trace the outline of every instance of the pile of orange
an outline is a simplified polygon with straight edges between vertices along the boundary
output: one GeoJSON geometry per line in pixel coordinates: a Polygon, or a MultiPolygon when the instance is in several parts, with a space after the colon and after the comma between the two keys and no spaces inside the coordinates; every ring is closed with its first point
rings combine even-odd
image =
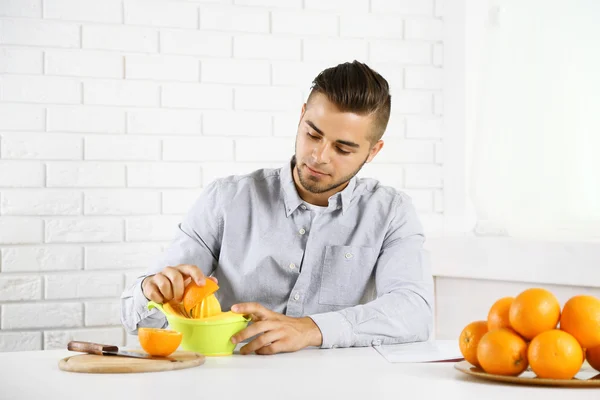
{"type": "MultiPolygon", "coordinates": [[[[206,279],[206,284],[203,286],[199,286],[193,282],[189,283],[185,288],[183,298],[181,303],[173,301],[163,304],[163,307],[170,313],[178,315],[185,318],[190,318],[197,319],[206,318],[221,314],[221,306],[214,294],[220,287],[211,279],[206,279]]],[[[155,356],[167,356],[174,352],[179,346],[183,337],[182,333],[171,330],[152,328],[138,328],[138,337],[141,347],[149,354],[155,356]]]]}
{"type": "Polygon", "coordinates": [[[539,378],[560,379],[572,379],[579,371],[586,358],[590,366],[600,371],[600,299],[587,295],[580,295],[570,298],[561,309],[559,301],[550,291],[540,288],[530,288],[513,297],[505,297],[496,301],[489,310],[487,320],[475,321],[467,325],[462,331],[459,338],[459,346],[465,360],[491,374],[518,376],[529,367],[539,378]]]}

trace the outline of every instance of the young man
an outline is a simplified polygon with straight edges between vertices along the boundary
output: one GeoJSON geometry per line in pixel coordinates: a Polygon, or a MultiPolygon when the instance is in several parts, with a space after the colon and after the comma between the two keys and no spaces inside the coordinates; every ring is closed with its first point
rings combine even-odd
{"type": "Polygon", "coordinates": [[[387,80],[364,64],[354,61],[323,70],[315,79],[308,100],[302,107],[297,133],[295,156],[281,169],[262,169],[247,175],[219,179],[208,185],[180,225],[175,239],[157,265],[124,292],[122,298],[122,322],[129,332],[135,333],[138,327],[166,327],[164,315],[146,309],[148,299],[161,303],[181,299],[186,282],[192,280],[203,286],[207,276],[218,281],[220,288],[216,294],[223,308],[252,316],[253,323],[232,338],[235,344],[253,338],[240,349],[241,353],[269,354],[295,351],[311,345],[326,348],[387,344],[428,340],[432,325],[433,283],[427,256],[423,247],[424,233],[414,208],[406,195],[375,180],[355,177],[365,163],[372,161],[383,146],[382,136],[389,120],[391,101],[387,80]]]}

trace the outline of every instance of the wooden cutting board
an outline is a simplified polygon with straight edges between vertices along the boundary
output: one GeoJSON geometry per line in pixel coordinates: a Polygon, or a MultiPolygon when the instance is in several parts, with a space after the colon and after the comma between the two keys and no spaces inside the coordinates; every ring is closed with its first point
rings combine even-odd
{"type": "Polygon", "coordinates": [[[72,372],[91,373],[128,373],[151,372],[165,371],[183,369],[198,366],[204,363],[205,357],[199,353],[178,351],[168,356],[178,361],[142,359],[128,357],[114,356],[105,356],[90,354],[82,354],[69,357],[60,360],[58,365],[61,370],[72,372]]]}

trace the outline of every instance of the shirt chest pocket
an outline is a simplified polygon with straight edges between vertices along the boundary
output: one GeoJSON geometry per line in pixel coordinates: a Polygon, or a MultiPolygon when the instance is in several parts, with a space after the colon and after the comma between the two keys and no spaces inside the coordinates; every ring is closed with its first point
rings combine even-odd
{"type": "Polygon", "coordinates": [[[319,303],[325,305],[351,306],[358,305],[365,291],[376,262],[377,254],[374,248],[370,247],[348,246],[327,246],[325,250],[325,255],[321,279],[321,284],[319,294],[319,303]]]}

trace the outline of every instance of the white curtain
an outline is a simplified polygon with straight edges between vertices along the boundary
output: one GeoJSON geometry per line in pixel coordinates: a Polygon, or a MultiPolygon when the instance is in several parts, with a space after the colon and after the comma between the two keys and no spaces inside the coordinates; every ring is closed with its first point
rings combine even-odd
{"type": "Polygon", "coordinates": [[[474,128],[468,137],[470,155],[468,169],[469,194],[477,221],[476,231],[486,234],[504,234],[514,237],[555,239],[600,240],[600,0],[497,0],[490,1],[477,52],[478,72],[466,78],[475,80],[476,103],[471,116],[474,128]]]}

